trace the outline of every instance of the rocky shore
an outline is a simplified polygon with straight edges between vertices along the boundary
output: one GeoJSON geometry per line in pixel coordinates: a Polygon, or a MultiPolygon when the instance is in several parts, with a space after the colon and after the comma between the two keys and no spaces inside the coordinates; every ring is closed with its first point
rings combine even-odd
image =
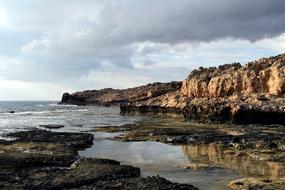
{"type": "Polygon", "coordinates": [[[87,105],[91,105],[114,106],[119,106],[119,105],[131,102],[143,101],[147,99],[157,97],[163,94],[175,91],[181,88],[182,82],[173,82],[167,83],[154,83],[143,86],[133,88],[123,89],[124,90],[118,89],[113,89],[109,88],[100,90],[90,90],[81,92],[77,92],[72,94],[64,93],[60,104],[64,104],[87,105]]]}
{"type": "Polygon", "coordinates": [[[65,93],[62,98],[61,104],[94,105],[119,105],[121,109],[122,113],[139,112],[171,112],[182,113],[186,120],[211,123],[235,123],[239,124],[243,123],[248,124],[285,124],[285,54],[273,57],[263,58],[256,61],[250,62],[243,66],[239,63],[227,64],[217,67],[203,68],[201,67],[192,71],[188,77],[182,82],[160,83],[156,83],[129,89],[123,90],[106,89],[80,92],[72,94],[65,93]]]}
{"type": "Polygon", "coordinates": [[[264,58],[243,65],[236,63],[222,65],[218,67],[200,68],[193,70],[183,82],[157,83],[130,89],[116,91],[112,89],[95,91],[89,91],[72,94],[64,94],[61,104],[94,105],[119,105],[122,114],[126,114],[139,112],[153,116],[153,113],[158,113],[159,122],[155,122],[155,118],[151,117],[146,121],[132,125],[99,127],[94,129],[93,132],[118,132],[122,134],[112,139],[119,141],[153,141],[182,146],[183,153],[188,156],[192,163],[181,167],[192,170],[207,169],[219,167],[237,171],[242,174],[245,178],[234,180],[227,185],[232,189],[241,190],[257,189],[284,190],[285,184],[285,90],[285,54],[264,58]],[[183,117],[183,122],[174,122],[168,114],[173,114],[177,117],[183,117]]]}
{"type": "Polygon", "coordinates": [[[88,133],[76,133],[52,132],[44,130],[34,129],[36,130],[18,132],[9,134],[6,136],[13,139],[9,141],[1,140],[0,145],[0,189],[78,189],[90,190],[113,189],[123,190],[128,189],[183,189],[196,190],[198,189],[190,185],[173,183],[165,179],[158,176],[144,178],[140,177],[140,169],[132,166],[122,165],[117,161],[113,160],[90,158],[82,158],[78,156],[78,150],[86,148],[92,145],[93,141],[93,135],[88,133]]]}
{"type": "Polygon", "coordinates": [[[106,132],[113,133],[120,132],[121,135],[114,137],[113,140],[122,141],[154,141],[179,146],[181,146],[183,153],[189,157],[190,163],[186,165],[177,166],[191,170],[210,170],[218,168],[230,169],[239,173],[245,178],[239,179],[235,179],[227,185],[232,189],[241,190],[260,189],[283,190],[285,186],[285,128],[281,125],[214,125],[191,123],[186,123],[181,119],[176,119],[168,115],[153,117],[146,121],[140,122],[134,125],[114,126],[99,127],[93,130],[96,132],[106,132]]]}

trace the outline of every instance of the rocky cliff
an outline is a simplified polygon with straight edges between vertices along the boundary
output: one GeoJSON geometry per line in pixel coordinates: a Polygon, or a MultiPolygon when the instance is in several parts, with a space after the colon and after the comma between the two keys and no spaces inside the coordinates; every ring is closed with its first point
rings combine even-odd
{"type": "Polygon", "coordinates": [[[186,96],[190,99],[187,104],[183,109],[184,114],[186,119],[193,120],[217,122],[223,121],[228,121],[236,123],[257,123],[270,124],[274,123],[285,124],[285,100],[285,54],[268,58],[263,58],[253,62],[250,62],[243,66],[237,63],[209,68],[200,68],[193,71],[183,83],[181,90],[181,96],[186,96]]]}
{"type": "Polygon", "coordinates": [[[285,124],[285,54],[273,57],[260,59],[256,61],[250,62],[243,66],[239,63],[227,64],[217,67],[203,68],[201,67],[191,72],[187,79],[183,81],[181,89],[174,92],[164,94],[158,97],[147,99],[143,101],[129,103],[121,105],[122,112],[139,111],[170,111],[182,112],[187,120],[193,120],[201,122],[219,122],[242,123],[285,124]]]}
{"type": "Polygon", "coordinates": [[[115,105],[125,104],[131,102],[138,102],[157,97],[162,95],[168,93],[176,91],[180,89],[182,84],[181,82],[171,82],[169,83],[154,83],[143,86],[133,88],[123,89],[124,90],[118,89],[114,89],[110,88],[99,90],[90,90],[81,92],[77,92],[72,94],[64,93],[60,104],[65,104],[88,105],[102,105],[106,106],[115,105]]]}
{"type": "Polygon", "coordinates": [[[201,67],[192,71],[188,77],[182,83],[178,82],[166,83],[156,83],[134,88],[123,90],[105,89],[97,91],[88,91],[72,94],[64,94],[62,103],[88,104],[119,104],[123,113],[135,111],[146,112],[162,112],[167,111],[183,113],[186,120],[193,120],[201,122],[219,122],[242,123],[285,124],[285,53],[274,57],[264,58],[248,63],[243,66],[239,63],[227,64],[217,67],[203,68],[201,67]]]}
{"type": "Polygon", "coordinates": [[[279,56],[268,58],[264,58],[257,61],[251,62],[242,67],[239,63],[229,64],[223,65],[218,67],[204,68],[200,68],[191,72],[191,73],[188,77],[183,83],[181,91],[182,94],[192,98],[196,98],[211,97],[211,98],[224,97],[236,95],[241,96],[251,96],[254,94],[265,94],[271,96],[283,96],[285,92],[285,55],[279,55],[279,56]]]}

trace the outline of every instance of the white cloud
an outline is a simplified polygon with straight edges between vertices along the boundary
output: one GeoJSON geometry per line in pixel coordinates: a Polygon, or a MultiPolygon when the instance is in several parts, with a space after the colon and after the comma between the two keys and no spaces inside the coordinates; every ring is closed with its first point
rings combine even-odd
{"type": "Polygon", "coordinates": [[[29,82],[24,82],[20,81],[6,80],[0,79],[0,100],[54,100],[59,101],[61,97],[62,92],[65,91],[70,91],[75,90],[56,84],[45,83],[29,82]]]}
{"type": "MultiPolygon", "coordinates": [[[[154,0],[139,1],[123,0],[119,2],[110,0],[90,0],[80,1],[76,0],[48,1],[28,0],[24,3],[20,0],[11,1],[2,0],[0,10],[0,74],[1,80],[19,82],[19,89],[26,88],[28,93],[40,95],[36,89],[38,84],[43,85],[42,92],[48,92],[43,88],[50,89],[58,96],[58,91],[111,87],[122,88],[157,81],[182,80],[193,69],[199,66],[210,66],[238,61],[243,63],[260,57],[273,55],[284,51],[285,45],[285,35],[283,1],[255,0],[249,2],[244,0],[219,1],[207,0],[203,3],[193,0],[182,0],[178,3],[171,0],[154,0]],[[27,82],[34,85],[27,86],[27,82]],[[212,6],[203,6],[207,3],[212,6]]],[[[14,92],[11,88],[7,89],[14,92]]],[[[53,99],[54,95],[49,96],[53,99]]]]}
{"type": "Polygon", "coordinates": [[[21,52],[23,56],[33,54],[31,55],[35,55],[42,52],[48,52],[50,45],[50,40],[47,38],[43,37],[40,39],[35,39],[29,43],[25,45],[21,48],[21,52]]]}
{"type": "Polygon", "coordinates": [[[3,27],[8,28],[10,25],[10,23],[5,10],[1,5],[0,7],[0,27],[3,27]]]}

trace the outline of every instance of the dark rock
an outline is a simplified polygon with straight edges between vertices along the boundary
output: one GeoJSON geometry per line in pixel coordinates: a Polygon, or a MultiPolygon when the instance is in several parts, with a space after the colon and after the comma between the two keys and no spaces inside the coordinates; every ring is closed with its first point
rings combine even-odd
{"type": "Polygon", "coordinates": [[[162,178],[157,177],[149,178],[140,178],[140,168],[124,165],[120,165],[120,162],[114,160],[89,158],[79,158],[78,153],[78,148],[86,147],[91,145],[93,140],[93,135],[86,133],[58,133],[36,129],[35,130],[18,132],[6,135],[17,139],[14,140],[0,142],[0,189],[17,189],[21,190],[26,189],[32,190],[41,189],[111,189],[147,189],[151,188],[156,189],[196,189],[190,185],[181,185],[170,182],[162,178]]]}
{"type": "Polygon", "coordinates": [[[198,104],[197,102],[193,103],[189,103],[183,110],[183,115],[187,121],[192,121],[208,123],[223,123],[246,124],[285,124],[285,112],[278,107],[274,107],[272,104],[261,105],[239,104],[234,103],[239,100],[230,101],[226,99],[215,99],[211,100],[205,99],[201,99],[198,104]]]}
{"type": "Polygon", "coordinates": [[[33,129],[35,130],[28,131],[24,131],[7,134],[7,137],[12,137],[18,139],[15,141],[26,142],[45,142],[62,143],[71,146],[79,148],[83,148],[91,146],[93,143],[93,135],[88,133],[72,133],[58,132],[56,133],[49,131],[37,129],[33,129]]]}
{"type": "Polygon", "coordinates": [[[181,184],[173,183],[159,176],[153,176],[155,177],[151,177],[143,178],[141,177],[137,178],[121,179],[109,181],[101,181],[96,184],[89,186],[84,186],[79,189],[84,190],[108,190],[112,189],[121,190],[173,190],[177,189],[182,190],[197,190],[199,189],[191,185],[185,184],[181,184]]]}
{"type": "Polygon", "coordinates": [[[109,160],[85,159],[81,159],[77,166],[70,169],[47,169],[49,170],[39,169],[25,171],[19,174],[19,178],[22,178],[24,188],[33,189],[63,189],[78,188],[84,185],[90,185],[95,184],[101,181],[115,180],[122,178],[135,178],[140,176],[140,169],[130,166],[120,165],[118,162],[109,160]]]}
{"type": "Polygon", "coordinates": [[[127,126],[116,126],[98,127],[95,131],[108,132],[124,132],[122,135],[114,137],[114,140],[127,141],[154,141],[171,144],[180,145],[209,145],[209,147],[213,147],[217,145],[232,153],[237,157],[241,157],[243,156],[248,159],[257,160],[264,160],[284,163],[285,159],[284,146],[285,148],[285,137],[284,139],[285,129],[283,125],[270,125],[266,126],[262,125],[214,125],[190,123],[186,124],[181,121],[179,122],[173,118],[173,123],[162,115],[157,119],[161,122],[156,123],[155,118],[145,121],[133,126],[125,125],[127,126]],[[166,119],[168,124],[163,123],[166,119]]]}
{"type": "Polygon", "coordinates": [[[0,144],[0,160],[1,164],[0,167],[0,171],[6,170],[13,171],[19,169],[31,167],[56,166],[65,167],[69,166],[77,159],[78,155],[77,152],[71,147],[66,147],[65,145],[58,143],[34,142],[9,142],[5,144],[0,144]]]}
{"type": "Polygon", "coordinates": [[[62,97],[61,103],[62,102],[67,102],[70,98],[70,94],[68,93],[64,93],[62,97]]]}
{"type": "Polygon", "coordinates": [[[0,160],[1,164],[0,169],[5,170],[10,170],[12,171],[23,168],[34,167],[53,166],[68,167],[77,159],[78,155],[76,150],[80,148],[87,147],[91,146],[93,142],[93,135],[85,133],[56,133],[49,131],[36,129],[29,131],[25,131],[8,134],[6,135],[16,139],[9,141],[3,141],[0,144],[0,160]]]}
{"type": "Polygon", "coordinates": [[[58,125],[50,124],[48,125],[38,125],[41,127],[48,129],[57,129],[62,128],[65,126],[63,125],[58,125]]]}

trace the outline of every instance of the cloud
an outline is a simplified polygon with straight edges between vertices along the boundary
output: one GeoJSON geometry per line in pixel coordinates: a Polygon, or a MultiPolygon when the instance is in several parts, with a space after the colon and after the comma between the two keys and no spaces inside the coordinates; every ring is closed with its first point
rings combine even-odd
{"type": "Polygon", "coordinates": [[[243,62],[284,51],[285,13],[283,9],[285,1],[279,0],[202,0],[180,0],[179,2],[171,0],[147,0],[141,1],[123,0],[119,1],[107,0],[63,0],[59,1],[53,0],[28,0],[24,3],[20,0],[11,1],[3,0],[0,8],[5,16],[0,21],[0,75],[2,79],[35,82],[63,83],[61,85],[83,88],[98,88],[103,86],[124,87],[153,81],[182,80],[194,68],[198,66],[209,66],[237,61],[243,62]],[[81,81],[77,83],[73,81],[81,81]]]}
{"type": "Polygon", "coordinates": [[[120,43],[129,43],[145,41],[149,41],[163,43],[175,43],[199,41],[211,41],[226,37],[241,38],[253,41],[266,37],[274,36],[284,32],[283,22],[285,15],[283,9],[285,2],[280,0],[275,1],[271,0],[254,0],[250,1],[240,0],[205,0],[201,1],[193,0],[181,0],[178,2],[171,0],[148,0],[139,2],[129,1],[118,2],[106,5],[99,16],[100,22],[108,32],[107,34],[112,34],[110,40],[120,43]]]}
{"type": "Polygon", "coordinates": [[[56,84],[44,83],[36,83],[26,82],[11,80],[4,80],[0,79],[0,89],[1,93],[0,96],[0,100],[54,100],[59,101],[62,93],[64,91],[72,91],[75,89],[67,88],[65,88],[67,87],[56,84]]]}

